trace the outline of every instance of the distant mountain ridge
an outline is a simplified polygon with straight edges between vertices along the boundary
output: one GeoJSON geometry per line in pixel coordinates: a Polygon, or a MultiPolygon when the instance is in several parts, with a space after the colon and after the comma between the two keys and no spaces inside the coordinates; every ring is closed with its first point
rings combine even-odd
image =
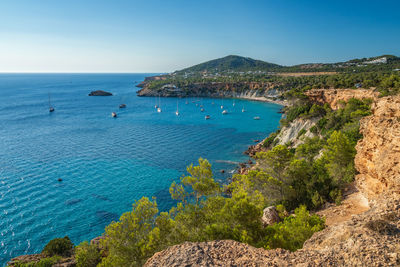
{"type": "Polygon", "coordinates": [[[244,57],[235,55],[230,55],[225,57],[212,60],[202,63],[177,71],[177,73],[192,72],[205,72],[203,71],[212,72],[237,71],[247,71],[264,70],[262,71],[276,70],[283,67],[277,64],[267,62],[260,60],[256,60],[248,57],[244,57]]]}
{"type": "Polygon", "coordinates": [[[235,55],[231,55],[208,61],[180,70],[174,72],[175,74],[196,73],[206,72],[210,73],[227,72],[231,71],[234,72],[258,71],[267,72],[288,72],[311,71],[343,71],[350,67],[359,66],[364,67],[368,65],[375,65],[375,69],[382,69],[376,65],[385,65],[387,69],[400,66],[400,57],[392,55],[384,55],[368,58],[352,59],[344,62],[326,63],[308,63],[289,66],[284,66],[277,64],[235,55]]]}

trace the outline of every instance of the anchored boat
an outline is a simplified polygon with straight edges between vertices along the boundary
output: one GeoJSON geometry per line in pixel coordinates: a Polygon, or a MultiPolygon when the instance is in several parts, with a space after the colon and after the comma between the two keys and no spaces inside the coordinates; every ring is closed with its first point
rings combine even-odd
{"type": "Polygon", "coordinates": [[[177,100],[177,108],[176,113],[175,111],[176,116],[179,116],[179,112],[178,99],[177,100]]]}
{"type": "Polygon", "coordinates": [[[53,106],[51,105],[50,94],[49,92],[48,96],[49,106],[49,112],[54,112],[55,110],[53,106]]]}

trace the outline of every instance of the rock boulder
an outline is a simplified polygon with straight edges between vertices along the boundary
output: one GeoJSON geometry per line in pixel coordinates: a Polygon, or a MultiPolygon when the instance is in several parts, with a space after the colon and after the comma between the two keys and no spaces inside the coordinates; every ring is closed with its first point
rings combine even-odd
{"type": "Polygon", "coordinates": [[[95,91],[91,91],[89,94],[89,96],[112,96],[112,93],[101,90],[97,90],[95,91]]]}

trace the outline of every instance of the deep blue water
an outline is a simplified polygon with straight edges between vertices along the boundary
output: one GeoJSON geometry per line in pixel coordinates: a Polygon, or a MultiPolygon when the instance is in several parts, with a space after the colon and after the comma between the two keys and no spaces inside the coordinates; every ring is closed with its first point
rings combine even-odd
{"type": "Polygon", "coordinates": [[[67,235],[76,243],[93,238],[103,233],[104,227],[113,220],[117,220],[122,213],[130,210],[133,202],[143,196],[156,196],[161,209],[166,210],[173,205],[168,192],[169,185],[183,174],[187,165],[202,157],[210,159],[217,179],[223,182],[237,166],[233,163],[248,160],[243,151],[257,139],[261,139],[277,128],[280,117],[278,104],[226,99],[178,99],[180,116],[175,115],[177,98],[161,98],[162,113],[157,113],[154,106],[158,99],[147,97],[137,97],[135,84],[143,80],[146,74],[0,74],[0,265],[4,265],[9,258],[22,254],[39,252],[50,239],[67,235]],[[99,89],[110,91],[115,95],[110,97],[88,97],[89,91],[99,89]],[[48,93],[55,108],[55,113],[48,113],[48,93]],[[230,111],[228,115],[221,115],[221,103],[230,111]],[[127,108],[123,110],[117,109],[120,102],[127,103],[127,108]],[[114,119],[110,116],[112,111],[118,112],[118,118],[114,119]],[[210,120],[204,120],[205,113],[212,116],[210,120]],[[253,120],[253,116],[260,116],[262,120],[253,120]],[[221,169],[229,170],[224,175],[220,173],[221,169]],[[204,113],[200,112],[201,103],[205,109],[204,113]],[[247,110],[241,113],[242,106],[247,110]]]}

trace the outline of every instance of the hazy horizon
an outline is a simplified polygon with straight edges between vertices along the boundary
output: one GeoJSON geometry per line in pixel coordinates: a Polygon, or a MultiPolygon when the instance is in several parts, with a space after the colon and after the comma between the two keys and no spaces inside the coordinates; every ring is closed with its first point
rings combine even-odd
{"type": "Polygon", "coordinates": [[[248,57],[282,65],[293,65],[305,63],[324,63],[345,61],[354,58],[371,57],[386,54],[399,55],[400,47],[400,18],[397,13],[400,7],[400,3],[393,1],[381,1],[374,3],[362,1],[337,1],[330,3],[315,1],[287,1],[283,2],[269,1],[218,1],[184,2],[178,0],[167,2],[157,0],[143,1],[120,0],[111,2],[105,0],[71,1],[43,1],[39,2],[26,0],[17,1],[5,0],[0,3],[2,14],[0,18],[0,72],[5,73],[167,73],[217,58],[233,54],[248,57]]]}

